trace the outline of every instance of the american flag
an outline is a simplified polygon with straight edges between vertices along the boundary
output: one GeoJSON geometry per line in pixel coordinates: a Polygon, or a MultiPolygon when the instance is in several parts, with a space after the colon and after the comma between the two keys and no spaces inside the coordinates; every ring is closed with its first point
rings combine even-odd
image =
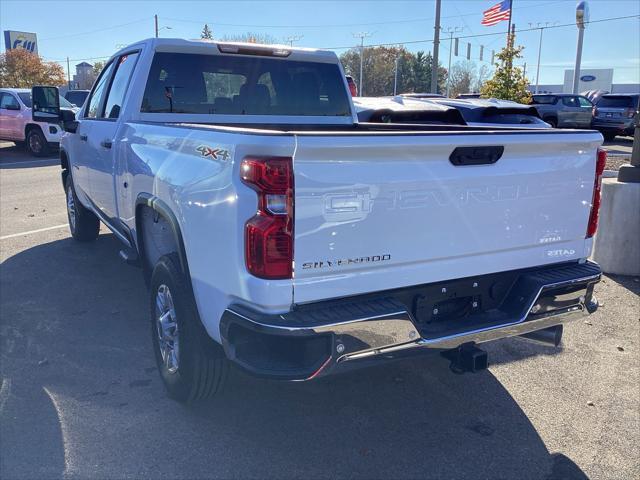
{"type": "Polygon", "coordinates": [[[484,11],[483,14],[482,25],[491,26],[495,25],[501,21],[505,20],[509,20],[511,12],[511,0],[505,0],[484,11]]]}

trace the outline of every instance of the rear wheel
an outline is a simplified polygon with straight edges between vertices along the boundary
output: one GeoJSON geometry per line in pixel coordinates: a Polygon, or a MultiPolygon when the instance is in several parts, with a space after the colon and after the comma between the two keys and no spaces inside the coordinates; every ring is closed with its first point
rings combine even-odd
{"type": "Polygon", "coordinates": [[[31,127],[27,133],[26,138],[26,146],[28,151],[33,155],[39,157],[46,156],[50,151],[49,145],[47,141],[39,127],[31,127]]]}
{"type": "Polygon", "coordinates": [[[162,256],[155,266],[151,277],[150,294],[151,328],[153,346],[160,375],[170,397],[181,402],[188,403],[212,397],[222,389],[228,373],[228,361],[221,347],[211,339],[201,323],[188,281],[179,266],[179,260],[176,254],[162,256]]]}
{"type": "Polygon", "coordinates": [[[615,133],[611,132],[602,132],[603,136],[606,141],[612,141],[615,139],[616,135],[615,133]]]}
{"type": "Polygon", "coordinates": [[[99,220],[95,214],[83,206],[78,199],[74,187],[71,175],[68,173],[65,183],[66,201],[68,220],[71,235],[76,240],[82,242],[87,242],[95,240],[98,236],[100,227],[99,220]]]}
{"type": "Polygon", "coordinates": [[[557,120],[554,118],[548,118],[544,119],[544,121],[549,124],[552,128],[557,128],[557,120]]]}

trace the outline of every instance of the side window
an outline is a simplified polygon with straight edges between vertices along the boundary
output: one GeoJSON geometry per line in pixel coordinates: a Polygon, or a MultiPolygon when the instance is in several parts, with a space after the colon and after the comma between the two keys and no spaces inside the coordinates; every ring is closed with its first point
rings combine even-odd
{"type": "Polygon", "coordinates": [[[7,109],[12,106],[14,110],[15,108],[20,109],[20,106],[17,100],[13,95],[5,93],[2,93],[0,97],[0,108],[3,109],[7,109]]]}
{"type": "Polygon", "coordinates": [[[113,69],[114,62],[112,62],[104,69],[91,94],[88,105],[86,109],[85,116],[87,118],[99,118],[103,115],[99,111],[100,104],[101,106],[103,96],[113,69]]]}
{"type": "Polygon", "coordinates": [[[592,104],[587,98],[582,97],[578,97],[578,100],[580,107],[585,108],[592,108],[593,105],[592,104]]]}
{"type": "Polygon", "coordinates": [[[138,57],[138,53],[133,53],[121,56],[117,62],[118,64],[107,98],[104,111],[104,117],[111,119],[118,118],[131,76],[138,57]]]}
{"type": "Polygon", "coordinates": [[[574,107],[572,108],[578,107],[578,104],[575,97],[564,97],[562,98],[563,102],[563,105],[569,107],[574,107]]]}

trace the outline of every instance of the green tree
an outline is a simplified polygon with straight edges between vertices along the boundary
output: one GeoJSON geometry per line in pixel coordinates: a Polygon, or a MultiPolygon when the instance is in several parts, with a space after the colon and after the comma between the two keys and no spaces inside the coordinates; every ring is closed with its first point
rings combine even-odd
{"type": "Polygon", "coordinates": [[[44,62],[41,57],[24,49],[11,49],[0,55],[0,86],[10,88],[30,88],[34,85],[48,85],[57,86],[66,84],[66,78],[62,66],[55,62],[44,62]]]}
{"type": "Polygon", "coordinates": [[[93,64],[93,72],[95,79],[100,74],[103,69],[105,65],[105,62],[103,61],[98,61],[93,64]]]}
{"type": "Polygon", "coordinates": [[[481,90],[482,97],[487,98],[495,98],[505,100],[510,100],[521,103],[529,103],[531,95],[527,88],[529,84],[521,68],[513,66],[515,60],[521,58],[524,47],[520,46],[514,47],[515,37],[512,35],[506,47],[497,54],[498,61],[495,66],[496,68],[493,77],[485,82],[481,90]]]}
{"type": "Polygon", "coordinates": [[[211,30],[208,25],[209,24],[204,24],[204,26],[200,36],[202,40],[203,39],[209,39],[209,40],[213,39],[213,34],[211,30]]]}
{"type": "MultiPolygon", "coordinates": [[[[384,96],[393,94],[395,76],[396,60],[398,60],[397,93],[428,92],[430,87],[432,55],[419,52],[412,54],[403,47],[395,47],[380,46],[365,48],[363,58],[363,92],[358,92],[364,96],[384,96]]],[[[360,50],[357,46],[340,55],[340,59],[346,73],[354,78],[355,83],[359,85],[360,65],[360,50]]],[[[439,68],[439,82],[440,88],[444,88],[446,76],[446,69],[439,68]]]]}

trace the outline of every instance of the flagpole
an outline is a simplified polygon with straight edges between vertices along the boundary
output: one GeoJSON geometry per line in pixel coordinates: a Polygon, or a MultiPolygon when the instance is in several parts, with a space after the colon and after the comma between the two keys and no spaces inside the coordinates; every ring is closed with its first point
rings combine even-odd
{"type": "Polygon", "coordinates": [[[507,34],[507,48],[509,47],[510,43],[510,39],[512,24],[513,1],[514,0],[510,0],[509,11],[508,29],[507,34]]]}

